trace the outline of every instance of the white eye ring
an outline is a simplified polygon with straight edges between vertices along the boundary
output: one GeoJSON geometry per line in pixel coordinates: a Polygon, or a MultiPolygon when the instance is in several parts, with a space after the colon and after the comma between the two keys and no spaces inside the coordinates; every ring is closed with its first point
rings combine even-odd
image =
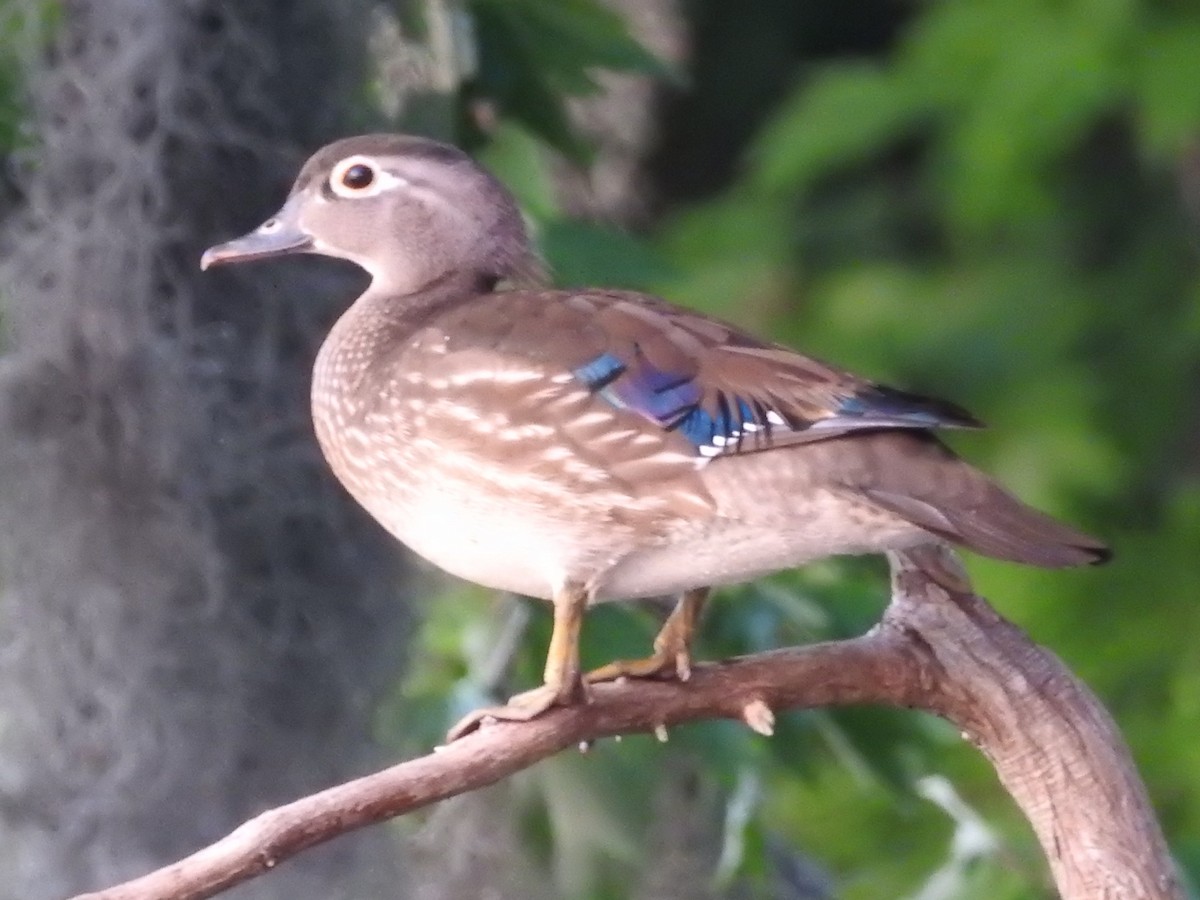
{"type": "Polygon", "coordinates": [[[366,156],[356,155],[340,160],[331,171],[328,182],[330,188],[335,195],[343,198],[354,199],[375,196],[385,190],[407,184],[406,180],[382,169],[376,161],[366,156]]]}

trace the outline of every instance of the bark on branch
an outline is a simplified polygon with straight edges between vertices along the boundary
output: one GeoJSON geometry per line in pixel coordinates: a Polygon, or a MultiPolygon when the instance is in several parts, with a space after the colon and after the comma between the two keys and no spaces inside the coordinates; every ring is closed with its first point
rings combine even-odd
{"type": "Polygon", "coordinates": [[[954,722],[993,764],[1001,780],[1030,821],[1047,856],[1054,880],[1064,900],[1170,900],[1184,895],[1163,838],[1123,739],[1099,702],[1050,652],[1040,647],[971,592],[957,561],[947,552],[924,550],[893,556],[893,598],[879,625],[861,638],[778,651],[697,667],[688,683],[644,682],[597,686],[588,706],[559,710],[531,722],[494,724],[434,753],[265,812],[198,853],[148,875],[75,900],[199,900],[269,870],[304,849],[345,833],[493,783],[563,749],[604,737],[639,732],[705,718],[740,719],[759,732],[769,733],[774,710],[865,703],[894,705],[930,711],[954,722]]]}

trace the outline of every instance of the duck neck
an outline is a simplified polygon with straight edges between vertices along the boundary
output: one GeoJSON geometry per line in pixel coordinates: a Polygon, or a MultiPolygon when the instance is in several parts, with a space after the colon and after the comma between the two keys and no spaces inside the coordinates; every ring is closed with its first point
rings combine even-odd
{"type": "Polygon", "coordinates": [[[375,282],[343,313],[329,333],[317,356],[313,381],[313,406],[336,402],[347,414],[359,394],[359,385],[379,360],[405,343],[440,314],[483,293],[490,293],[495,288],[495,281],[473,276],[449,275],[438,279],[413,294],[397,295],[375,282]]]}

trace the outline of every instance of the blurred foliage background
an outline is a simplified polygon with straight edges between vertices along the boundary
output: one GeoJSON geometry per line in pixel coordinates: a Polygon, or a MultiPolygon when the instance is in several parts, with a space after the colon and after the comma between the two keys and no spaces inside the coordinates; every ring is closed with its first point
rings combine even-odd
{"type": "MultiPolygon", "coordinates": [[[[1200,878],[1200,758],[1200,656],[1194,647],[1200,592],[1200,484],[1197,480],[1200,319],[1196,213],[1200,212],[1200,11],[1192,5],[1115,0],[937,3],[692,2],[683,6],[692,54],[665,72],[582,4],[527,3],[478,3],[482,65],[467,94],[495,102],[500,126],[469,139],[520,195],[536,224],[560,284],[606,283],[643,288],[747,325],[886,381],[954,398],[992,423],[987,433],[955,439],[956,446],[1035,504],[1112,538],[1117,560],[1100,571],[1052,573],[970,559],[980,592],[1059,654],[1106,699],[1128,736],[1180,861],[1200,878]],[[562,95],[589,93],[592,66],[638,71],[666,79],[649,171],[653,213],[633,233],[567,217],[554,201],[546,145],[585,165],[589,149],[563,127],[562,95]]],[[[880,710],[794,714],[770,743],[720,724],[683,729],[666,748],[629,740],[574,767],[577,779],[604,783],[608,767],[638,769],[625,788],[645,797],[645,780],[685,765],[723,808],[717,876],[762,896],[819,896],[781,887],[780,854],[798,853],[824,873],[830,897],[992,897],[1047,896],[1046,875],[1035,844],[983,760],[939,722],[880,710]]],[[[878,565],[829,563],[722,594],[709,615],[701,655],[711,657],[860,632],[877,616],[885,589],[878,565]]],[[[446,602],[427,619],[422,675],[404,689],[473,703],[480,634],[497,628],[446,602]]],[[[631,632],[648,642],[653,626],[634,611],[601,609],[589,620],[588,653],[599,661],[628,651],[631,632]]],[[[621,859],[603,829],[553,820],[557,797],[542,796],[548,845],[591,843],[597,875],[621,859]]],[[[534,640],[518,659],[523,683],[533,683],[542,641],[534,640]]],[[[541,791],[581,789],[548,775],[541,791]]],[[[615,812],[626,840],[637,823],[615,812]]]]}
{"type": "MultiPolygon", "coordinates": [[[[1176,856],[1192,883],[1200,883],[1200,389],[1200,6],[1169,0],[967,0],[944,2],[774,0],[607,3],[600,0],[415,0],[380,6],[371,45],[375,61],[353,113],[364,126],[416,130],[461,143],[488,163],[520,196],[559,284],[639,287],[737,322],[877,379],[957,401],[991,424],[986,432],[952,438],[955,447],[1036,505],[1111,540],[1117,558],[1103,569],[1051,573],[970,558],[979,592],[1063,659],[1102,696],[1128,738],[1176,856]]],[[[1053,896],[1035,839],[981,757],[941,721],[909,713],[858,708],[787,715],[770,741],[724,722],[678,729],[666,744],[635,737],[548,762],[516,778],[489,799],[517,837],[492,866],[522,872],[523,895],[592,898],[658,897],[1033,898],[1053,896]]],[[[437,600],[422,605],[408,665],[375,713],[376,737],[398,753],[422,753],[466,708],[536,683],[550,623],[543,608],[439,581],[437,600]]],[[[721,593],[709,611],[698,656],[711,658],[863,632],[885,605],[885,572],[879,560],[827,562],[721,593]]],[[[656,629],[653,608],[599,608],[586,623],[585,656],[593,664],[643,651],[656,629]]],[[[0,136],[11,153],[39,141],[22,123],[20,68],[0,64],[0,136]]],[[[417,857],[431,829],[454,829],[435,815],[394,828],[417,857]]]]}

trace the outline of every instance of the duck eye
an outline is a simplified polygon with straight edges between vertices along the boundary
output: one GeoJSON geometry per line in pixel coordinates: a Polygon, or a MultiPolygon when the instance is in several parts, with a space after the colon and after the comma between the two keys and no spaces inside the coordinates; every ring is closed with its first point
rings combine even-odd
{"type": "Polygon", "coordinates": [[[348,189],[358,191],[366,189],[373,183],[375,176],[374,170],[368,165],[361,163],[357,163],[348,167],[341,175],[341,184],[348,189]]]}
{"type": "Polygon", "coordinates": [[[356,156],[343,160],[335,166],[330,174],[328,185],[334,194],[347,198],[370,196],[378,192],[384,185],[379,168],[374,161],[364,157],[356,156]]]}

